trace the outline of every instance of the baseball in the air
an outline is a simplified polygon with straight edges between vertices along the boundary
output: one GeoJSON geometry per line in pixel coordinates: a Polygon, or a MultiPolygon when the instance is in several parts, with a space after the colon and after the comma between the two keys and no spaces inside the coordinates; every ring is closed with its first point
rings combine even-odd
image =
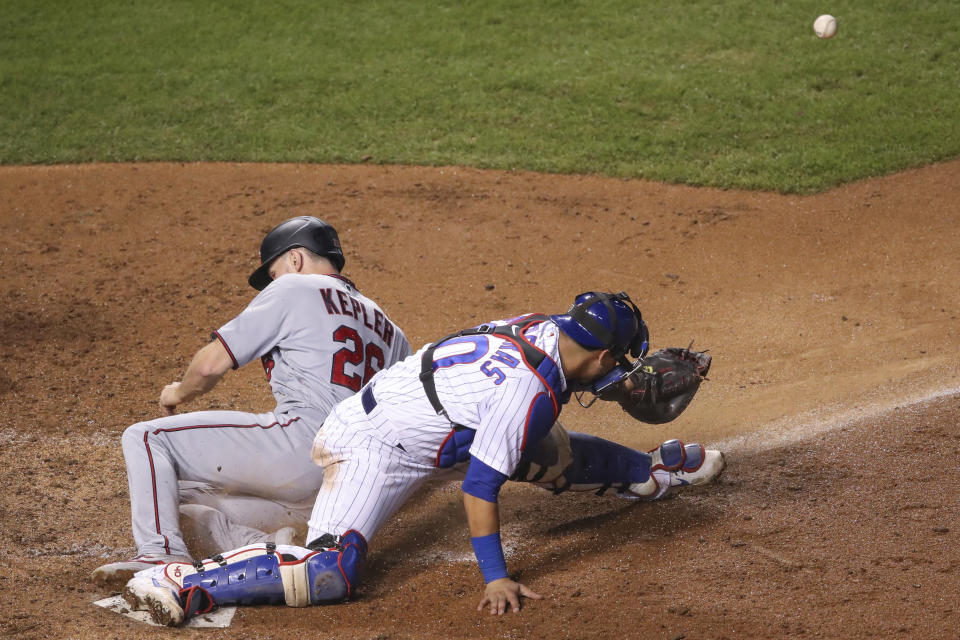
{"type": "Polygon", "coordinates": [[[817,37],[824,39],[833,37],[837,31],[837,20],[831,15],[825,14],[819,16],[815,21],[813,27],[817,37]]]}

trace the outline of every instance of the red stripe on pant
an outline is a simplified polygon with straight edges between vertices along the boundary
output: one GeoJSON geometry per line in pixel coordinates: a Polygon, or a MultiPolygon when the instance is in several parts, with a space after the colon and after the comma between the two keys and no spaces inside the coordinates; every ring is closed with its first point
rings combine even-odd
{"type": "Polygon", "coordinates": [[[156,531],[159,535],[163,536],[165,553],[169,555],[169,539],[161,532],[159,516],[156,484],[155,471],[151,449],[148,440],[150,432],[144,432],[144,442],[150,467],[154,512],[155,517],[156,531]]]}
{"type": "MultiPolygon", "coordinates": [[[[144,435],[144,442],[150,467],[155,522],[157,534],[162,536],[164,540],[164,550],[166,554],[170,555],[169,540],[162,532],[160,524],[155,471],[152,454],[148,439],[151,432],[146,431],[144,435]]],[[[297,417],[284,424],[277,421],[267,425],[252,424],[246,425],[219,424],[209,425],[194,425],[165,429],[157,429],[152,432],[155,435],[167,432],[176,432],[193,429],[206,428],[260,428],[265,430],[279,425],[282,429],[301,419],[297,417]]]]}

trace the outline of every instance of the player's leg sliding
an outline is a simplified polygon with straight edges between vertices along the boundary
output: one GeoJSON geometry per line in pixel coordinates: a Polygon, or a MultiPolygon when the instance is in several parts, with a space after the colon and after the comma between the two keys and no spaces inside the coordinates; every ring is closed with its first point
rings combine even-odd
{"type": "Polygon", "coordinates": [[[180,518],[180,527],[184,538],[197,557],[208,557],[224,549],[233,549],[252,544],[271,542],[278,545],[292,545],[297,531],[292,527],[282,527],[273,532],[265,532],[233,521],[218,509],[200,504],[181,504],[179,508],[180,518]]]}
{"type": "MultiPolygon", "coordinates": [[[[250,544],[271,542],[276,545],[292,545],[297,534],[296,529],[292,527],[282,527],[271,533],[264,533],[252,528],[232,523],[217,510],[201,505],[186,504],[180,506],[180,512],[184,519],[184,532],[190,531],[201,553],[212,553],[215,549],[236,548],[250,544]]],[[[172,563],[192,563],[192,557],[174,554],[164,554],[152,555],[148,554],[135,557],[131,560],[104,564],[93,571],[92,578],[97,583],[119,589],[137,573],[154,566],[172,563]]]]}
{"type": "MultiPolygon", "coordinates": [[[[725,466],[722,452],[706,449],[700,444],[685,445],[678,440],[670,440],[649,452],[641,452],[610,441],[584,434],[569,431],[570,463],[557,478],[531,476],[528,471],[516,479],[534,482],[557,492],[569,491],[594,491],[601,494],[612,488],[624,496],[653,500],[664,498],[673,487],[703,484],[719,476],[725,466]]],[[[534,463],[531,468],[544,469],[534,463]]]]}
{"type": "Polygon", "coordinates": [[[148,610],[157,624],[176,626],[193,616],[209,612],[216,606],[282,604],[295,607],[340,602],[350,598],[366,555],[367,545],[362,535],[352,529],[339,538],[328,534],[312,542],[309,548],[268,544],[250,545],[196,564],[172,563],[140,572],[129,581],[124,591],[124,597],[133,609],[148,610]]]}
{"type": "Polygon", "coordinates": [[[176,520],[166,519],[166,505],[176,505],[176,473],[168,456],[160,450],[151,451],[145,444],[145,434],[150,432],[153,422],[141,422],[127,428],[121,438],[130,488],[131,508],[133,515],[134,537],[138,547],[138,555],[128,561],[112,562],[98,567],[91,575],[94,582],[119,589],[136,573],[156,565],[172,562],[192,561],[185,544],[180,538],[176,520]],[[150,469],[151,473],[141,473],[142,468],[150,469]],[[154,475],[160,476],[161,482],[155,482],[154,475]],[[160,507],[154,512],[154,504],[160,507]],[[160,533],[161,529],[171,535],[160,533]]]}
{"type": "Polygon", "coordinates": [[[110,587],[115,589],[119,589],[138,572],[168,563],[177,562],[192,562],[191,557],[175,554],[143,554],[135,557],[130,560],[108,563],[97,567],[91,574],[92,580],[98,584],[110,587]]]}

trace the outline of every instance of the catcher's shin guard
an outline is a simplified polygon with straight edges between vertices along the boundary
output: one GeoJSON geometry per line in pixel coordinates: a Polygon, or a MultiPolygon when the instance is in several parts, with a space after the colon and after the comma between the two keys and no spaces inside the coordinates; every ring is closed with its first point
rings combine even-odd
{"type": "Polygon", "coordinates": [[[269,547],[262,552],[238,561],[228,562],[218,555],[212,559],[220,565],[213,568],[206,567],[183,578],[183,585],[179,593],[185,619],[208,612],[216,605],[259,605],[283,603],[285,591],[279,568],[281,557],[269,547]]]}
{"type": "Polygon", "coordinates": [[[619,493],[625,492],[634,484],[644,482],[649,478],[652,461],[651,455],[604,439],[576,432],[569,432],[572,461],[559,480],[546,486],[553,489],[556,493],[569,490],[576,491],[596,491],[599,496],[612,487],[619,493]]]}
{"type": "Polygon", "coordinates": [[[281,564],[286,594],[286,603],[290,606],[303,606],[344,601],[351,597],[367,552],[367,544],[360,532],[350,530],[338,538],[330,534],[326,534],[309,543],[308,547],[315,552],[297,563],[287,565],[281,564]]]}
{"type": "Polygon", "coordinates": [[[297,607],[343,601],[351,596],[368,546],[360,533],[351,530],[339,538],[328,534],[313,542],[307,549],[299,548],[287,549],[299,552],[295,555],[277,552],[272,545],[265,545],[264,549],[253,549],[242,554],[242,559],[230,561],[218,556],[202,565],[202,570],[194,564],[195,572],[183,577],[179,596],[184,612],[184,618],[208,612],[215,606],[281,604],[297,607]]]}

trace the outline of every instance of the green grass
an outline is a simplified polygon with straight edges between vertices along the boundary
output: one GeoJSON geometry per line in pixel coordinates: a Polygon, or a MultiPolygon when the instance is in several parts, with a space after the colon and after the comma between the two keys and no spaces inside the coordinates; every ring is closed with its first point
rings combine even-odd
{"type": "Polygon", "coordinates": [[[824,42],[813,35],[812,20],[825,9],[823,3],[690,0],[478,3],[375,0],[348,3],[313,0],[243,1],[0,0],[0,164],[152,160],[358,162],[465,165],[646,178],[694,184],[804,192],[956,156],[960,151],[960,7],[955,0],[828,2],[841,27],[836,38],[824,42]]]}

